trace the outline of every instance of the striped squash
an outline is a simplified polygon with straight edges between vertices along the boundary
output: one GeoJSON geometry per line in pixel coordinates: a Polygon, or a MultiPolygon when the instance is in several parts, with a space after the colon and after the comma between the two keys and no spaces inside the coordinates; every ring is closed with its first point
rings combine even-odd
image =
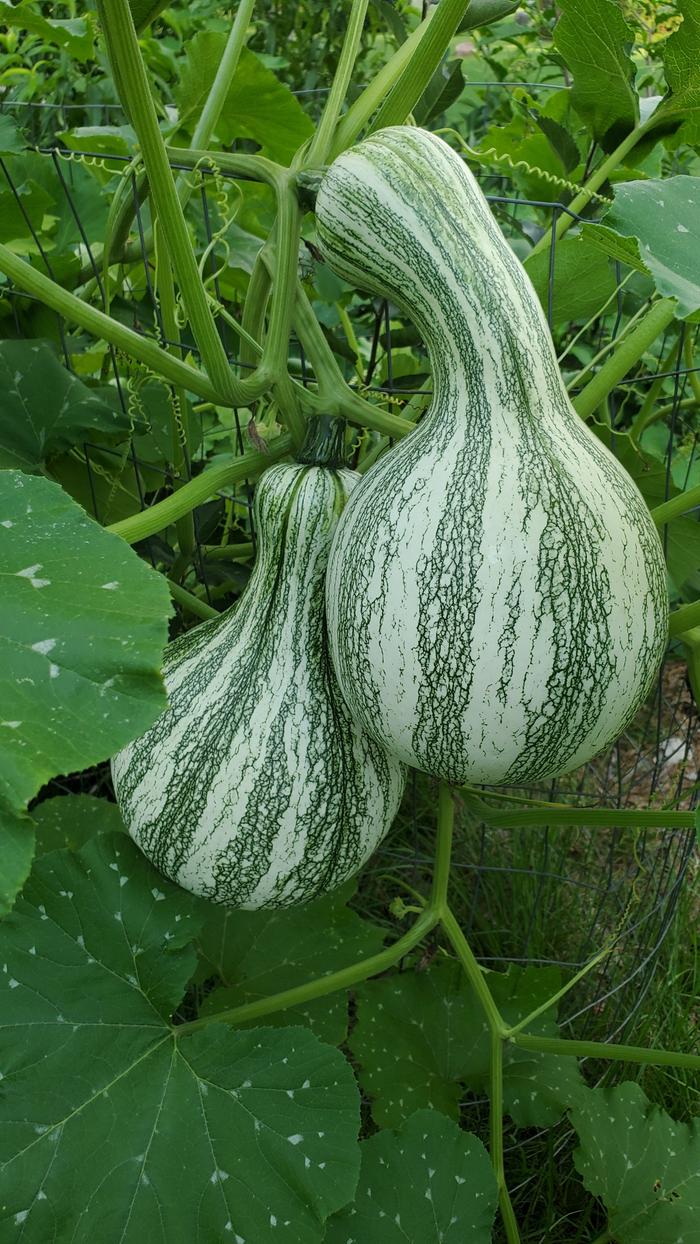
{"type": "Polygon", "coordinates": [[[316,207],[320,247],[337,274],[400,305],[421,331],[431,358],[434,402],[416,431],[386,454],[354,492],[334,537],[326,586],[331,654],[343,694],[359,723],[403,761],[451,782],[522,783],[561,774],[584,763],[618,736],[648,693],[668,637],[665,568],[660,542],[643,500],[629,476],[575,414],[562,383],[548,329],[533,287],[505,241],[471,173],[446,143],[420,129],[397,127],[378,132],[335,160],[322,180],[316,207]]]}
{"type": "Polygon", "coordinates": [[[163,669],[170,707],[151,729],[113,758],[112,769],[116,797],[129,831],[149,859],[173,881],[206,898],[241,908],[280,907],[304,903],[342,883],[359,869],[389,829],[400,802],[405,778],[403,767],[353,723],[339,691],[326,650],[324,583],[331,536],[345,501],[359,476],[345,469],[301,463],[269,467],[257,486],[254,509],[259,541],[257,560],[245,593],[235,607],[176,639],[168,648],[163,669]]]}

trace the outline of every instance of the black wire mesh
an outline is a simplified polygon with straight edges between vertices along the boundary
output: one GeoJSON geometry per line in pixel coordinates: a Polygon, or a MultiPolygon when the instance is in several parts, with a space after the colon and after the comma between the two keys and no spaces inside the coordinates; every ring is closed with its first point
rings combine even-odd
{"type": "MultiPolygon", "coordinates": [[[[465,807],[455,852],[455,888],[460,917],[484,964],[501,969],[509,963],[558,964],[566,975],[578,969],[602,946],[610,943],[610,953],[563,1002],[564,1031],[582,1037],[628,1038],[653,977],[658,951],[668,930],[694,848],[693,831],[609,830],[542,827],[500,831],[477,823],[465,807]]],[[[693,807],[699,755],[695,733],[696,714],[681,662],[673,655],[666,658],[654,696],[610,753],[547,788],[523,790],[524,796],[562,802],[627,808],[655,806],[693,807]]],[[[434,821],[434,800],[427,780],[413,774],[400,824],[367,870],[363,888],[369,903],[387,873],[413,883],[429,872],[434,821]]],[[[354,328],[369,344],[364,386],[400,406],[418,393],[429,395],[428,384],[402,384],[396,358],[404,338],[386,301],[368,301],[354,328]],[[385,374],[384,383],[375,383],[380,361],[385,374]]],[[[632,384],[642,390],[664,376],[674,380],[666,469],[668,492],[674,437],[691,438],[688,473],[697,455],[697,432],[682,405],[690,372],[679,350],[672,370],[639,371],[621,383],[611,397],[613,427],[632,384]]],[[[76,247],[91,266],[98,297],[104,302],[99,256],[79,210],[81,164],[58,154],[53,143],[43,158],[52,166],[76,247]]],[[[477,176],[506,234],[516,233],[523,213],[534,208],[550,212],[553,219],[569,209],[565,203],[528,199],[513,189],[510,173],[478,170],[477,176]]],[[[133,307],[133,328],[196,356],[195,344],[184,334],[182,342],[167,343],[152,286],[151,262],[143,245],[147,224],[134,187],[134,209],[142,251],[143,286],[133,307]]],[[[132,436],[127,451],[140,508],[153,504],[172,489],[173,470],[141,458],[132,436]]],[[[195,527],[196,549],[194,561],[204,598],[213,602],[240,585],[217,576],[206,547],[207,507],[201,507],[195,527]]],[[[202,245],[211,246],[217,218],[214,174],[204,171],[189,210],[202,245]]],[[[6,161],[0,159],[0,173],[25,222],[39,262],[52,277],[51,255],[43,243],[38,221],[33,222],[6,161]]],[[[82,444],[94,518],[107,523],[95,483],[96,455],[124,460],[124,451],[87,441],[82,444]]],[[[235,490],[240,528],[255,545],[251,481],[235,490]]],[[[600,339],[614,339],[624,326],[620,290],[613,304],[599,316],[600,339]]],[[[129,382],[125,361],[110,347],[106,366],[126,411],[129,382]]],[[[17,334],[22,334],[22,309],[33,300],[21,291],[6,288],[17,334]]],[[[549,262],[548,311],[551,323],[558,247],[554,233],[549,262]]],[[[58,339],[66,365],[70,367],[69,327],[56,316],[58,339]]],[[[232,433],[236,451],[243,449],[241,417],[235,410],[232,433]]],[[[301,382],[309,380],[302,349],[293,342],[301,382]]],[[[230,330],[223,328],[221,336],[233,364],[230,330]]],[[[156,547],[148,540],[141,550],[155,561],[156,547]]],[[[199,470],[199,450],[186,471],[199,470]]],[[[109,156],[113,168],[128,157],[109,156]]],[[[658,360],[668,352],[663,341],[658,360]]]]}

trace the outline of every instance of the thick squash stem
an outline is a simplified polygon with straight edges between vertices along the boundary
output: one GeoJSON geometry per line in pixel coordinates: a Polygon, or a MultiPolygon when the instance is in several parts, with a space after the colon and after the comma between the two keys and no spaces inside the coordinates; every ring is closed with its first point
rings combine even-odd
{"type": "Polygon", "coordinates": [[[673,298],[664,298],[654,303],[637,327],[626,337],[596,375],[573,400],[573,405],[577,412],[584,420],[589,418],[619,382],[627,375],[657,338],[671,324],[678,306],[673,298]]]}
{"type": "Polygon", "coordinates": [[[293,448],[292,438],[287,435],[276,438],[265,452],[253,452],[243,455],[227,466],[210,468],[184,485],[171,496],[126,519],[110,525],[107,529],[133,544],[157,533],[208,499],[222,488],[258,476],[270,465],[288,456],[293,448]]]}

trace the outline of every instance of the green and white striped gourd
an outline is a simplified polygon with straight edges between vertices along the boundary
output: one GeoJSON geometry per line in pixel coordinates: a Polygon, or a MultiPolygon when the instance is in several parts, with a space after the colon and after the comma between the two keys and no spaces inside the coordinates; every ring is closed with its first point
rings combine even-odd
{"type": "Polygon", "coordinates": [[[378,132],[335,160],[321,182],[316,206],[320,249],[337,274],[400,305],[421,331],[430,355],[434,386],[433,404],[416,430],[383,457],[354,492],[334,537],[327,582],[328,623],[332,657],[343,694],[358,721],[403,761],[452,782],[521,783],[564,773],[582,764],[620,735],[648,692],[667,638],[667,599],[662,548],[644,501],[626,472],[576,415],[564,388],[546,322],[528,277],[505,241],[470,171],[444,141],[419,129],[398,126],[378,132]]]}
{"type": "Polygon", "coordinates": [[[353,471],[334,467],[343,432],[336,426],[317,435],[324,444],[312,446],[312,432],[300,457],[326,460],[329,465],[288,464],[269,467],[257,485],[254,511],[259,543],[255,568],[238,605],[176,639],[165,652],[164,675],[170,706],[149,731],[118,754],[111,763],[115,790],[127,828],[148,858],[173,881],[208,899],[242,908],[279,907],[302,904],[338,886],[360,868],[389,829],[398,808],[405,780],[404,767],[353,723],[338,688],[328,655],[325,628],[324,581],[332,534],[347,497],[359,478],[353,471]]]}

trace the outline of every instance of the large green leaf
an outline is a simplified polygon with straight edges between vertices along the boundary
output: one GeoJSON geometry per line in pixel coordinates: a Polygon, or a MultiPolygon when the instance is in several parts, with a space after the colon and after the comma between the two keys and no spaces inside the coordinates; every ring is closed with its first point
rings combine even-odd
{"type": "Polygon", "coordinates": [[[60,364],[48,343],[38,340],[0,340],[0,386],[3,396],[0,408],[0,467],[18,467],[31,472],[53,455],[62,453],[93,433],[114,434],[129,432],[129,415],[109,406],[77,377],[60,364]]]}
{"type": "Polygon", "coordinates": [[[678,0],[678,8],[683,17],[682,23],[666,42],[664,48],[664,68],[668,91],[654,114],[655,120],[665,129],[669,124],[680,127],[679,138],[693,145],[700,143],[700,13],[696,0],[678,0]]]}
{"type": "Polygon", "coordinates": [[[358,1168],[358,1095],[350,1067],[340,1054],[301,1029],[232,1031],[223,1024],[181,1035],[168,1024],[195,964],[196,900],[158,875],[125,835],[99,835],[78,853],[56,851],[39,859],[16,909],[0,927],[0,1032],[0,1210],[5,1238],[35,1244],[69,1239],[75,1244],[120,1240],[122,1244],[203,1244],[216,1240],[261,1242],[281,1238],[293,1244],[315,1244],[323,1238],[323,1220],[348,1202],[354,1192],[358,1168]]]}
{"type": "MultiPolygon", "coordinates": [[[[292,93],[254,53],[244,48],[216,130],[219,139],[226,145],[241,137],[254,139],[271,158],[288,163],[297,149],[313,132],[313,124],[292,93]]],[[[186,57],[176,94],[182,123],[191,127],[204,103],[220,62],[226,40],[226,34],[214,31],[199,31],[187,46],[186,57]]]]}
{"type": "MultiPolygon", "coordinates": [[[[207,996],[203,1006],[204,1014],[220,1011],[296,986],[316,977],[325,975],[378,952],[383,944],[385,931],[364,920],[344,905],[349,892],[347,887],[304,907],[286,910],[249,912],[212,908],[206,918],[201,939],[202,955],[209,971],[217,974],[225,984],[207,996]]],[[[307,1023],[321,1039],[337,1044],[347,1035],[348,1011],[347,994],[342,991],[254,1021],[258,1024],[307,1023]]]]}
{"type": "MultiPolygon", "coordinates": [[[[628,437],[621,435],[615,437],[614,452],[635,482],[651,510],[679,493],[679,489],[669,484],[666,464],[635,449],[628,437]]],[[[665,552],[668,572],[679,589],[700,565],[700,524],[692,517],[681,517],[673,520],[660,532],[665,544],[665,552]]]]}
{"type": "Polygon", "coordinates": [[[159,668],[171,609],[167,585],[122,540],[101,530],[54,482],[15,471],[0,472],[0,563],[4,575],[0,607],[0,702],[2,706],[0,765],[0,801],[20,816],[26,803],[49,778],[102,761],[150,726],[167,704],[159,668]]]}
{"type": "Polygon", "coordinates": [[[690,1127],[673,1121],[666,1113],[650,1103],[637,1083],[626,1083],[611,1089],[584,1089],[570,1115],[579,1139],[579,1146],[575,1154],[575,1163],[588,1190],[602,1200],[609,1212],[610,1236],[620,1244],[689,1244],[696,1239],[700,1214],[700,1123],[696,1122],[690,1127]]]}
{"type": "MultiPolygon", "coordinates": [[[[444,961],[425,972],[407,971],[361,985],[357,991],[357,1022],[348,1043],[360,1066],[360,1083],[372,1100],[372,1115],[379,1126],[397,1126],[416,1109],[428,1105],[457,1119],[464,1085],[481,1091],[489,1087],[490,1033],[477,1000],[456,962],[444,961]]],[[[558,1120],[581,1082],[576,1060],[535,1054],[507,1045],[504,1060],[504,1107],[521,1126],[545,1126],[558,1120]]],[[[557,968],[510,968],[508,973],[490,973],[487,981],[505,1020],[513,1025],[557,992],[560,982],[557,968]]],[[[528,1030],[553,1037],[559,1033],[551,1011],[533,1023],[528,1030]]]]}
{"type": "MultiPolygon", "coordinates": [[[[579,236],[569,236],[558,242],[556,246],[552,295],[552,324],[557,325],[574,320],[585,321],[597,313],[614,292],[616,285],[615,277],[609,261],[603,251],[579,236]]],[[[550,256],[548,250],[528,257],[524,265],[545,311],[549,308],[549,284],[550,256]]]]}
{"type": "Polygon", "coordinates": [[[634,68],[630,55],[634,40],[634,31],[625,20],[618,0],[560,0],[561,17],[554,30],[554,43],[573,75],[572,102],[595,138],[605,146],[612,147],[634,127],[639,118],[639,104],[634,85],[634,68]]]}
{"type": "Polygon", "coordinates": [[[424,1110],[414,1113],[398,1133],[383,1131],[363,1142],[361,1173],[354,1205],[330,1219],[324,1244],[490,1244],[497,1201],[497,1187],[488,1155],[481,1141],[438,1113],[424,1110]]]}
{"type": "Polygon", "coordinates": [[[660,180],[644,180],[621,183],[615,187],[613,204],[603,217],[605,229],[613,230],[623,238],[636,238],[640,258],[652,277],[659,293],[678,299],[678,317],[685,318],[700,309],[700,177],[680,175],[660,180]]]}
{"type": "Polygon", "coordinates": [[[37,854],[66,847],[76,851],[97,833],[109,831],[127,832],[117,805],[105,799],[87,795],[68,795],[47,798],[31,811],[31,817],[35,827],[37,854]]]}

